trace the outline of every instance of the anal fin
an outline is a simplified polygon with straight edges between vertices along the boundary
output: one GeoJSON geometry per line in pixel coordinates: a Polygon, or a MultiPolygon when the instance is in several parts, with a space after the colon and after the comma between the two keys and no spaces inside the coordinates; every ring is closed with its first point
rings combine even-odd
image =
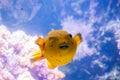
{"type": "Polygon", "coordinates": [[[47,63],[48,68],[53,69],[57,67],[58,66],[52,65],[48,60],[47,63]]]}

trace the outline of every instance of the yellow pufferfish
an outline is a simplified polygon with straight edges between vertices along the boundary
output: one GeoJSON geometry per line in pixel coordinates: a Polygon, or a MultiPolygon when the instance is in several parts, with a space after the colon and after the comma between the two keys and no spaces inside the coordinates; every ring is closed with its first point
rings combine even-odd
{"type": "Polygon", "coordinates": [[[40,48],[40,49],[36,51],[33,55],[31,59],[32,62],[40,61],[41,59],[45,59],[46,57],[47,61],[47,64],[50,69],[53,69],[58,66],[63,66],[69,63],[73,58],[76,52],[77,47],[82,41],[81,34],[76,34],[73,38],[72,35],[67,32],[63,30],[54,30],[50,32],[49,32],[46,37],[45,39],[44,39],[40,37],[38,37],[37,41],[36,39],[36,43],[40,48]]]}

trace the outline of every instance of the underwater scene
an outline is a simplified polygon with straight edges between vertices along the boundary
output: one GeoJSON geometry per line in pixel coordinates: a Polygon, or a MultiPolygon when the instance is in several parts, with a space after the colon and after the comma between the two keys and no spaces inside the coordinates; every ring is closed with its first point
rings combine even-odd
{"type": "Polygon", "coordinates": [[[0,0],[0,80],[120,80],[120,0],[0,0]]]}

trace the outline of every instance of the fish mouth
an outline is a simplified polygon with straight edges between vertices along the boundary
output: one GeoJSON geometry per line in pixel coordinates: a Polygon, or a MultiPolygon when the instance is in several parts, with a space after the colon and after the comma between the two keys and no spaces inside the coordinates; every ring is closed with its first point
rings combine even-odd
{"type": "Polygon", "coordinates": [[[60,45],[59,48],[62,49],[67,49],[69,46],[66,44],[62,44],[64,45],[60,45]]]}

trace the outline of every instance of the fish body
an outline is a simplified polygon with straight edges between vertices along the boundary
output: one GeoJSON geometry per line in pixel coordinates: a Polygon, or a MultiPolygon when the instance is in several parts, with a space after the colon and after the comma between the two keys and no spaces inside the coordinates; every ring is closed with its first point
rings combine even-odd
{"type": "Polygon", "coordinates": [[[40,37],[36,40],[36,44],[40,47],[40,50],[36,51],[33,55],[33,58],[30,60],[33,62],[38,61],[45,58],[47,59],[47,63],[48,67],[52,69],[58,66],[63,66],[69,63],[73,58],[76,52],[77,46],[81,43],[82,39],[80,34],[76,34],[73,38],[72,35],[67,32],[63,30],[55,30],[50,32],[49,32],[45,38],[46,39],[44,39],[40,37]]]}

